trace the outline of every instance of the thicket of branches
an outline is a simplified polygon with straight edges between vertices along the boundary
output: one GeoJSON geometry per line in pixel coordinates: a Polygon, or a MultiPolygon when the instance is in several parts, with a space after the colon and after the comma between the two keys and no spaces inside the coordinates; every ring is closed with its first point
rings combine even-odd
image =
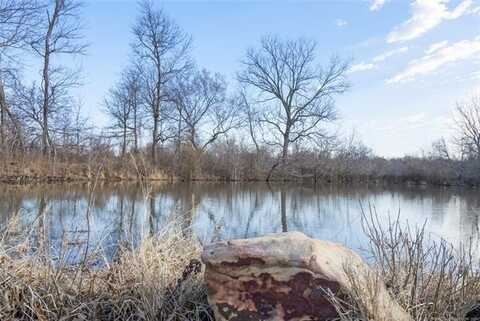
{"type": "Polygon", "coordinates": [[[100,158],[121,167],[130,157],[141,158],[150,167],[184,179],[201,178],[242,179],[302,179],[346,181],[386,179],[396,181],[431,182],[439,184],[480,184],[480,104],[478,98],[458,106],[455,113],[457,133],[449,145],[444,138],[434,143],[430,152],[422,156],[388,160],[378,157],[358,139],[334,132],[332,124],[339,116],[334,100],[350,88],[347,78],[348,63],[336,56],[321,64],[316,42],[308,39],[287,39],[272,35],[266,36],[245,52],[236,79],[228,83],[224,76],[198,66],[191,55],[192,37],[152,1],[139,0],[137,18],[131,30],[132,39],[129,65],[124,66],[119,79],[106,94],[101,108],[109,121],[109,127],[96,129],[84,115],[81,102],[73,94],[75,87],[80,86],[80,70],[71,67],[76,56],[85,54],[88,50],[82,35],[82,3],[78,0],[2,0],[0,4],[0,148],[5,167],[16,160],[41,160],[46,164],[81,162],[89,165],[100,158]],[[29,83],[23,79],[22,57],[31,57],[38,69],[38,78],[29,83]]]}

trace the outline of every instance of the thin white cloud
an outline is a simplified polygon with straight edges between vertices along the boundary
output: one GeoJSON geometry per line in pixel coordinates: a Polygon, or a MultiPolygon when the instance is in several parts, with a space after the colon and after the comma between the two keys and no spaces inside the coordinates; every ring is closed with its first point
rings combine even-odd
{"type": "Polygon", "coordinates": [[[444,41],[438,42],[431,45],[429,47],[425,52],[427,54],[431,54],[440,49],[444,47],[448,44],[448,40],[446,40],[444,41]]]}
{"type": "Polygon", "coordinates": [[[468,60],[477,58],[480,54],[480,37],[478,37],[473,40],[465,40],[454,43],[449,46],[445,46],[426,55],[409,63],[406,69],[392,78],[391,78],[386,81],[390,84],[414,80],[417,75],[427,75],[450,63],[468,60]]]}
{"type": "Polygon", "coordinates": [[[474,7],[476,8],[472,8],[471,13],[475,15],[477,14],[480,15],[480,7],[474,7]]]}
{"type": "Polygon", "coordinates": [[[391,50],[384,53],[373,58],[373,62],[375,62],[376,63],[385,61],[386,59],[394,55],[407,52],[409,48],[407,47],[402,47],[400,48],[391,50]]]}
{"type": "Polygon", "coordinates": [[[371,70],[376,68],[376,65],[372,63],[366,63],[362,62],[362,63],[352,65],[349,70],[348,72],[351,73],[363,71],[371,70]]]}
{"type": "Polygon", "coordinates": [[[385,61],[386,60],[390,57],[394,55],[407,52],[410,49],[407,47],[403,47],[395,49],[386,52],[382,54],[375,56],[370,63],[361,62],[361,63],[353,65],[350,69],[349,72],[351,73],[370,70],[378,68],[378,64],[385,61]]]}
{"type": "Polygon", "coordinates": [[[348,22],[345,20],[341,19],[337,19],[335,22],[336,26],[339,27],[344,27],[348,25],[348,22]]]}
{"type": "Polygon", "coordinates": [[[469,12],[469,8],[473,5],[473,0],[464,0],[456,7],[451,12],[447,6],[448,0],[414,0],[411,5],[412,11],[412,16],[407,20],[393,29],[387,36],[387,42],[390,43],[400,42],[414,39],[422,35],[437,26],[445,20],[451,20],[456,19],[469,12]]]}
{"type": "Polygon", "coordinates": [[[376,11],[383,7],[388,0],[372,0],[372,2],[370,8],[371,11],[376,11]]]}
{"type": "Polygon", "coordinates": [[[406,119],[408,122],[413,124],[418,123],[422,121],[426,118],[426,114],[424,113],[417,113],[419,114],[414,114],[407,117],[406,119]]]}

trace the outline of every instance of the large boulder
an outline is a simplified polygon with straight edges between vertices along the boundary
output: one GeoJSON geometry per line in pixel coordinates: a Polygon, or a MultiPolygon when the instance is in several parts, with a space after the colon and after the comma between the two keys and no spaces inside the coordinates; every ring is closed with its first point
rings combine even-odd
{"type": "Polygon", "coordinates": [[[226,241],[210,244],[204,248],[202,259],[206,266],[205,279],[208,290],[208,299],[215,313],[216,320],[245,321],[269,320],[273,321],[288,320],[292,321],[309,320],[315,321],[330,320],[338,316],[328,297],[327,292],[336,293],[341,289],[343,293],[353,292],[366,296],[362,303],[368,318],[377,321],[412,321],[411,317],[391,298],[383,284],[357,254],[351,250],[333,242],[312,239],[299,232],[289,232],[248,239],[226,241]]]}

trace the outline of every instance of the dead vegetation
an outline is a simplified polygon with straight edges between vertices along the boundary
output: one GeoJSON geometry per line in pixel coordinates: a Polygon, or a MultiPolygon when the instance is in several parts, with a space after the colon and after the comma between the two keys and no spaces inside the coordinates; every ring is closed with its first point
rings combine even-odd
{"type": "Polygon", "coordinates": [[[206,294],[202,281],[201,263],[198,261],[200,246],[193,236],[188,236],[173,224],[156,235],[145,238],[136,249],[126,245],[120,248],[113,262],[106,262],[103,258],[102,251],[98,249],[89,253],[82,262],[74,265],[68,262],[69,251],[61,251],[57,258],[50,254],[47,242],[42,243],[29,232],[18,236],[12,228],[14,223],[2,232],[0,256],[0,320],[198,320],[211,320],[211,315],[206,299],[206,294]]]}
{"type": "Polygon", "coordinates": [[[145,177],[152,181],[172,181],[176,179],[174,175],[162,169],[154,167],[149,163],[145,161],[144,155],[129,155],[123,159],[119,159],[109,155],[101,154],[89,155],[89,157],[67,158],[60,157],[56,158],[43,157],[39,153],[16,158],[10,157],[0,157],[0,182],[10,184],[58,183],[85,182],[93,182],[97,180],[108,182],[131,181],[139,181],[145,177]]]}
{"type": "MultiPolygon", "coordinates": [[[[476,320],[480,319],[480,273],[477,255],[472,244],[465,244],[456,249],[444,240],[428,235],[425,230],[425,225],[413,228],[407,224],[402,224],[399,219],[389,219],[387,224],[381,221],[374,207],[370,207],[368,211],[363,212],[363,226],[366,233],[369,238],[368,257],[377,273],[373,279],[379,282],[384,282],[393,298],[417,321],[476,320]]],[[[331,298],[338,310],[341,321],[354,320],[370,320],[370,316],[365,314],[365,307],[379,298],[376,290],[377,286],[373,285],[368,289],[360,288],[355,280],[355,276],[346,268],[346,272],[350,277],[354,292],[347,294],[345,299],[331,298]]],[[[389,320],[374,320],[378,321],[391,321],[389,320]]]]}

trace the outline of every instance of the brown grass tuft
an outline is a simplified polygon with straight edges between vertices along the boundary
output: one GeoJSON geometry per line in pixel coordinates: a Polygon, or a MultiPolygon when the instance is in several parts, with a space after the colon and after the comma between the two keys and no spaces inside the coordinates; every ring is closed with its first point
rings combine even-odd
{"type": "Polygon", "coordinates": [[[0,320],[171,320],[212,320],[211,313],[207,303],[205,289],[202,283],[203,277],[199,260],[200,246],[194,237],[182,232],[172,224],[160,233],[146,238],[136,249],[126,245],[120,249],[114,262],[97,265],[101,257],[101,250],[89,255],[81,263],[73,265],[67,263],[68,253],[64,253],[56,260],[52,260],[48,251],[41,251],[37,248],[34,253],[27,249],[32,249],[31,239],[27,238],[13,247],[4,242],[0,245],[0,320]]]}

